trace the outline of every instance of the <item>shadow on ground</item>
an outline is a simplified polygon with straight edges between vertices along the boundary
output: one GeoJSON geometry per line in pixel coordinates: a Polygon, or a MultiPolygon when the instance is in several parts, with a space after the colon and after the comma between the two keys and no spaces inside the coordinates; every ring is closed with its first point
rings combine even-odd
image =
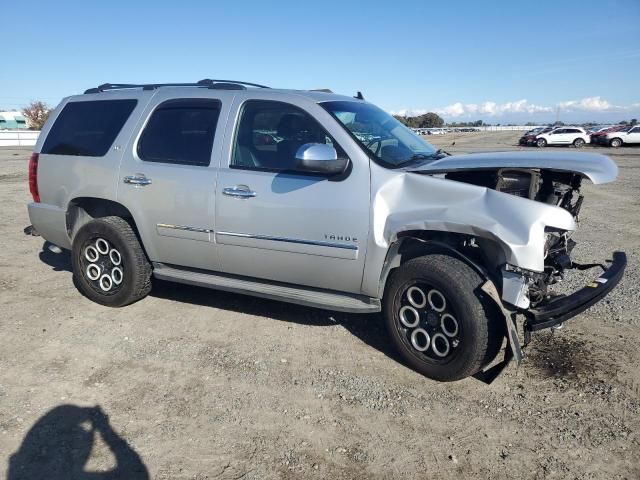
{"type": "Polygon", "coordinates": [[[401,361],[389,343],[381,314],[355,314],[329,311],[250,296],[158,280],[154,279],[153,289],[150,295],[159,298],[252,315],[266,317],[274,320],[319,327],[340,325],[352,334],[368,345],[380,351],[395,361],[401,361]]]}
{"type": "Polygon", "coordinates": [[[124,439],[118,436],[111,426],[108,417],[99,406],[89,408],[72,405],[61,405],[52,409],[37,421],[26,435],[19,449],[9,459],[7,480],[97,480],[118,479],[145,480],[149,478],[148,470],[139,456],[124,439]],[[106,471],[86,471],[85,468],[91,455],[93,446],[97,435],[101,437],[115,459],[115,467],[106,471]]]}
{"type": "MultiPolygon", "coordinates": [[[[332,326],[339,324],[366,344],[380,351],[395,361],[402,362],[389,343],[380,314],[353,314],[328,311],[249,296],[153,279],[151,296],[169,300],[270,318],[275,320],[313,326],[332,326]]],[[[72,271],[70,252],[64,249],[61,253],[54,253],[49,250],[49,243],[45,241],[39,256],[40,260],[55,271],[72,271]]]]}
{"type": "Polygon", "coordinates": [[[72,272],[72,267],[70,253],[68,250],[64,250],[60,253],[54,253],[49,248],[52,244],[46,241],[45,241],[39,254],[39,259],[44,263],[49,266],[55,271],[63,271],[72,272]]]}

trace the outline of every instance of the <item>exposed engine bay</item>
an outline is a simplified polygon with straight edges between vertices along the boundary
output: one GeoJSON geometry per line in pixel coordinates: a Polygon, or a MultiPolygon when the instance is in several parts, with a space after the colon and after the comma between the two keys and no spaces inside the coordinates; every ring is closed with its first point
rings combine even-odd
{"type": "MultiPolygon", "coordinates": [[[[489,188],[504,193],[563,208],[569,212],[577,222],[583,199],[580,190],[582,176],[571,172],[563,172],[541,169],[508,168],[449,172],[444,176],[447,179],[489,188]]],[[[548,297],[548,286],[558,282],[563,278],[564,273],[574,265],[571,259],[571,253],[576,243],[570,237],[571,232],[546,228],[544,273],[530,276],[529,297],[533,308],[548,297]]]]}

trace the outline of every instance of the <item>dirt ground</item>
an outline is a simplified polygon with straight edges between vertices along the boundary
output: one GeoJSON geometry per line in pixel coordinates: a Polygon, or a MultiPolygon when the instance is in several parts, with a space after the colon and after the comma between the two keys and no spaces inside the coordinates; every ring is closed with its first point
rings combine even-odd
{"type": "MultiPolygon", "coordinates": [[[[576,235],[578,261],[605,260],[614,249],[625,250],[630,258],[627,273],[617,290],[598,305],[568,322],[562,331],[536,333],[521,367],[511,366],[489,387],[473,378],[450,384],[432,382],[404,366],[390,348],[379,316],[334,313],[204,289],[157,282],[150,297],[123,309],[110,309],[87,301],[73,286],[68,254],[51,254],[41,238],[23,235],[28,223],[27,150],[0,149],[0,204],[2,210],[0,264],[0,478],[86,478],[71,467],[98,472],[116,471],[110,478],[205,479],[334,478],[475,478],[640,479],[640,269],[640,148],[584,149],[610,154],[620,167],[620,180],[614,184],[587,187],[581,229],[576,235]]],[[[517,131],[433,136],[428,140],[452,153],[516,149],[517,131]]],[[[569,281],[566,288],[579,288],[587,277],[569,281]]]]}

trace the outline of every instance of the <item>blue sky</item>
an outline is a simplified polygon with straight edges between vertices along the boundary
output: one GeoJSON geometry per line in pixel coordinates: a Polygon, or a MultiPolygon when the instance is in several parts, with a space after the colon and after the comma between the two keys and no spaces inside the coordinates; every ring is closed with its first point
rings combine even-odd
{"type": "Polygon", "coordinates": [[[3,41],[0,63],[0,108],[19,108],[32,99],[41,99],[55,105],[62,97],[105,82],[143,82],[194,81],[206,77],[245,80],[285,88],[327,88],[351,95],[360,89],[368,99],[391,112],[439,111],[447,120],[482,120],[489,122],[554,120],[559,106],[562,121],[613,121],[640,116],[640,0],[532,2],[424,1],[311,2],[297,1],[118,1],[4,1],[0,7],[3,41]]]}

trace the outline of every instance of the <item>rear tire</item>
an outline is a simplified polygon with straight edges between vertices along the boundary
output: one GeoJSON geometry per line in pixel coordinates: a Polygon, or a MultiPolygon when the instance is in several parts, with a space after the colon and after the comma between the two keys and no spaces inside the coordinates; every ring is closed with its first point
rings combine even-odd
{"type": "Polygon", "coordinates": [[[544,138],[540,138],[536,140],[536,145],[541,148],[543,148],[547,146],[547,142],[544,138]]]}
{"type": "Polygon", "coordinates": [[[504,329],[494,306],[486,295],[480,290],[483,280],[478,273],[461,260],[446,255],[434,254],[410,260],[394,271],[387,285],[383,301],[383,308],[385,324],[393,344],[407,364],[413,369],[434,380],[445,381],[459,380],[474,374],[494,359],[500,349],[504,335],[504,329]]]}
{"type": "Polygon", "coordinates": [[[620,138],[615,138],[610,141],[610,146],[614,148],[618,148],[622,146],[623,142],[620,138]]]}
{"type": "Polygon", "coordinates": [[[580,138],[578,138],[574,140],[573,144],[575,148],[582,148],[585,144],[586,143],[584,139],[580,138]]]}
{"type": "Polygon", "coordinates": [[[93,220],[82,226],[74,236],[72,248],[72,260],[74,283],[80,292],[86,297],[99,304],[112,307],[121,307],[135,302],[146,296],[151,291],[151,266],[132,226],[121,217],[110,216],[93,220]]]}

